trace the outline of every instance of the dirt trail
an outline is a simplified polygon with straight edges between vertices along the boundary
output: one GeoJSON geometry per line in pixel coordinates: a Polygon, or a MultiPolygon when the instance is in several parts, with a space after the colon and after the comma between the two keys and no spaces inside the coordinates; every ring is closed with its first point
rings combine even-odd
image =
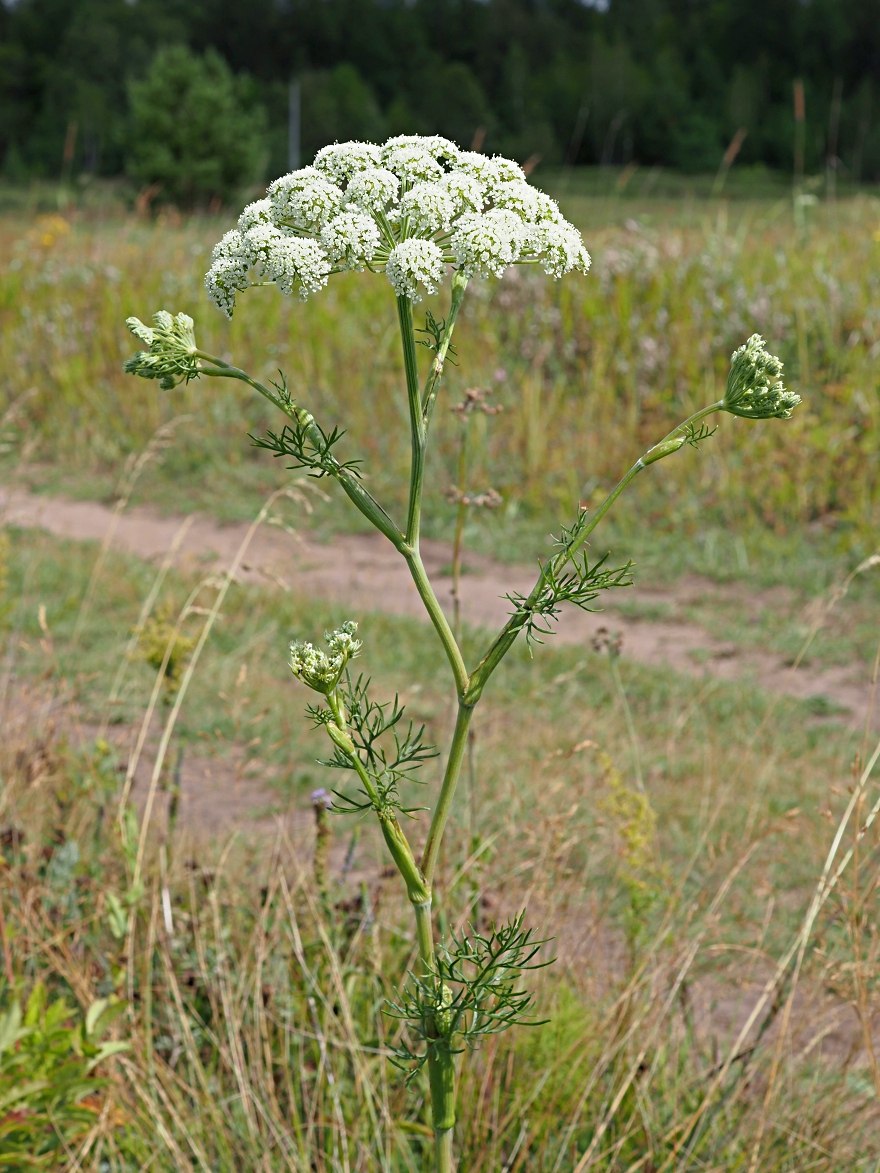
{"type": "MultiPolygon", "coordinates": [[[[868,675],[864,665],[792,670],[779,656],[741,649],[717,639],[698,625],[677,621],[652,621],[625,617],[611,605],[597,615],[566,608],[555,640],[587,647],[599,627],[611,627],[623,636],[623,656],[644,664],[664,664],[692,676],[730,679],[746,675],[765,690],[800,697],[823,696],[845,711],[854,726],[863,725],[871,697],[868,675]]],[[[376,611],[425,619],[416,590],[400,557],[381,535],[337,535],[329,546],[317,542],[304,531],[295,537],[274,526],[263,526],[252,539],[240,578],[346,604],[353,612],[376,611]]],[[[185,519],[160,515],[148,506],[134,507],[115,518],[113,510],[104,504],[36,495],[21,489],[0,486],[0,520],[21,527],[40,527],[55,535],[71,539],[103,541],[114,523],[113,545],[146,559],[158,559],[167,553],[185,519]]],[[[527,566],[506,566],[469,551],[466,558],[470,572],[463,579],[463,616],[468,623],[495,629],[503,623],[510,607],[503,595],[512,590],[527,592],[534,583],[535,571],[527,566]]],[[[197,563],[202,569],[227,567],[236,553],[249,526],[244,523],[225,525],[199,514],[190,521],[177,557],[180,564],[197,563]]],[[[724,592],[726,587],[691,575],[668,590],[637,588],[624,592],[627,602],[687,605],[724,592]]],[[[442,573],[452,559],[447,543],[423,541],[423,559],[443,606],[451,606],[451,579],[442,573]]]]}

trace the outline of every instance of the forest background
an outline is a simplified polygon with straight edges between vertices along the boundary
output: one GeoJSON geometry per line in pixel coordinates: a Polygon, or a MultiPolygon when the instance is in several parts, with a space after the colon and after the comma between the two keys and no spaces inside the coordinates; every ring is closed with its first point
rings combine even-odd
{"type": "Polygon", "coordinates": [[[441,132],[468,147],[479,132],[484,150],[555,164],[662,165],[690,172],[715,171],[737,131],[746,131],[736,165],[790,170],[796,148],[793,83],[803,81],[805,100],[804,166],[808,172],[832,163],[845,179],[880,179],[880,3],[876,0],[523,0],[197,0],[4,0],[0,5],[0,173],[8,179],[114,176],[133,171],[132,145],[140,130],[132,114],[132,86],[146,75],[157,51],[172,44],[217,53],[235,74],[239,100],[252,114],[252,182],[266,181],[288,169],[289,89],[293,78],[301,82],[303,160],[328,141],[414,132],[441,132]]]}

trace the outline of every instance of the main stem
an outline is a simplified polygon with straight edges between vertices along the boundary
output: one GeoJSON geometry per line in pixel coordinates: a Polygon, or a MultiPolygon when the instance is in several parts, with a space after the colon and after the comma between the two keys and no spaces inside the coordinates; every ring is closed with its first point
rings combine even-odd
{"type": "Polygon", "coordinates": [[[468,420],[464,415],[462,422],[458,466],[458,501],[456,523],[453,546],[452,576],[453,582],[452,592],[453,602],[453,627],[456,639],[460,639],[461,627],[461,608],[460,585],[464,527],[467,506],[464,498],[466,486],[467,460],[468,420]]]}
{"type": "MultiPolygon", "coordinates": [[[[452,327],[463,297],[465,284],[461,279],[454,287],[452,308],[423,397],[419,386],[416,345],[410,298],[397,298],[411,431],[411,467],[404,554],[414,582],[444,648],[451,667],[460,703],[455,730],[438,801],[431,822],[421,869],[428,900],[413,902],[419,952],[423,978],[435,973],[431,888],[439,849],[461,768],[473,706],[460,704],[468,686],[468,674],[458,643],[433,589],[421,559],[419,547],[420,523],[428,428],[444,360],[448,352],[452,327]]],[[[435,1143],[435,1173],[452,1173],[455,1114],[455,1076],[456,1058],[449,1041],[437,1030],[433,1016],[423,1024],[428,1048],[428,1069],[435,1143]]]]}

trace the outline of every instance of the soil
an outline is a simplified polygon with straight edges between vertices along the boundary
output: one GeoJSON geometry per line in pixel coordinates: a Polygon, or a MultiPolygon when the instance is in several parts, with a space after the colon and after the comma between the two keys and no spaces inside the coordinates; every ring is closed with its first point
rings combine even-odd
{"type": "MultiPolygon", "coordinates": [[[[856,728],[863,727],[872,704],[869,675],[863,664],[828,667],[806,665],[793,668],[780,656],[741,648],[716,638],[696,623],[632,618],[609,605],[600,614],[565,608],[554,641],[588,647],[599,628],[609,628],[622,637],[622,656],[647,665],[665,664],[677,671],[702,678],[748,678],[764,690],[800,698],[823,697],[856,728]]],[[[265,524],[252,539],[239,576],[244,580],[338,602],[355,611],[376,611],[425,619],[424,610],[403,561],[387,540],[378,534],[341,534],[323,545],[305,530],[295,534],[265,524]]],[[[145,559],[158,560],[165,555],[188,519],[177,557],[180,566],[225,569],[236,554],[249,527],[244,523],[223,525],[202,514],[189,519],[162,515],[145,505],[119,513],[101,503],[40,496],[21,489],[0,486],[0,520],[21,527],[39,527],[63,538],[104,542],[110,535],[113,545],[145,559]]],[[[512,591],[529,592],[535,580],[535,568],[503,565],[468,550],[466,575],[462,578],[462,615],[470,625],[497,629],[505,620],[510,607],[504,595],[512,591]]],[[[731,588],[697,576],[687,576],[668,589],[637,587],[623,591],[628,611],[642,606],[677,608],[727,597],[731,588]]],[[[422,557],[442,604],[451,612],[450,546],[444,542],[422,541],[422,557]]]]}

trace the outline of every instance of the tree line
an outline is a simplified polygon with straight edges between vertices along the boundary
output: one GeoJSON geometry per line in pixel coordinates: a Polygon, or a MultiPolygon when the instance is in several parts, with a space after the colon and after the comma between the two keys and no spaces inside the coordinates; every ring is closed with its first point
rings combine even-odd
{"type": "Polygon", "coordinates": [[[299,83],[302,159],[328,141],[403,133],[441,132],[464,145],[552,164],[660,164],[692,172],[715,170],[734,139],[742,162],[791,169],[799,141],[807,171],[832,163],[857,180],[880,179],[880,0],[271,0],[0,0],[0,168],[7,179],[128,173],[144,182],[179,167],[176,139],[204,157],[194,162],[189,192],[223,194],[233,175],[255,182],[285,172],[289,159],[288,122],[291,79],[299,83]],[[222,153],[235,139],[241,148],[225,163],[222,153]],[[793,95],[802,86],[801,122],[793,95]]]}

